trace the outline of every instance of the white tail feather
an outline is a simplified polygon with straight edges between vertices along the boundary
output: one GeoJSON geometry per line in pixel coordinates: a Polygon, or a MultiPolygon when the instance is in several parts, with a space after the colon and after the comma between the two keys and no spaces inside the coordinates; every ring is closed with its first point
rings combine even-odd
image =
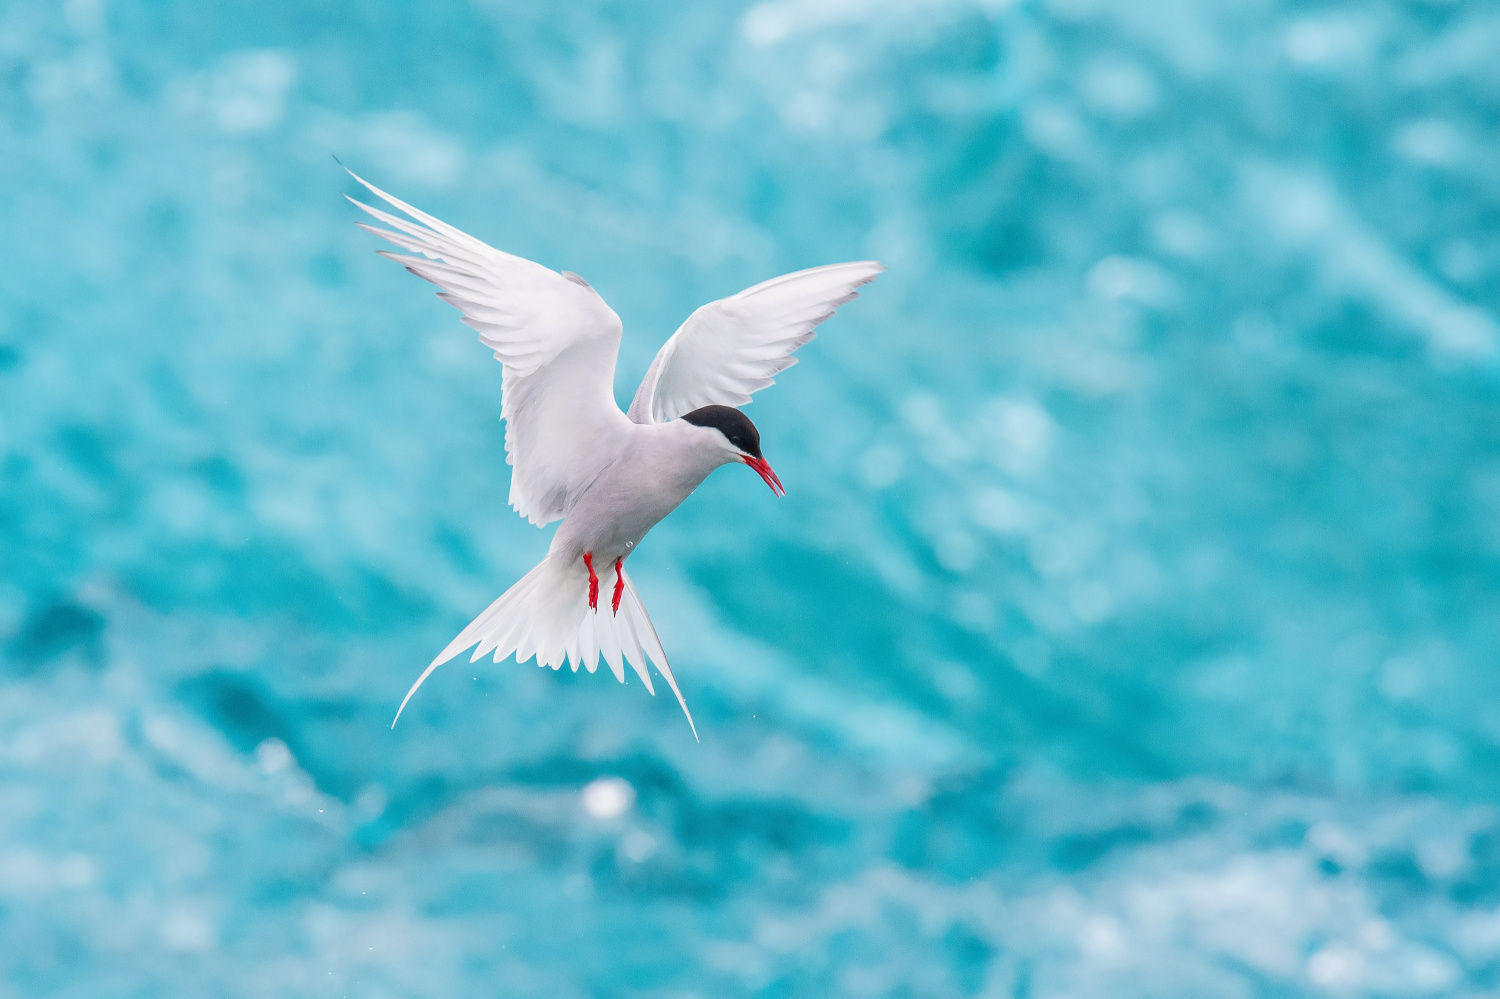
{"type": "Polygon", "coordinates": [[[601,579],[597,612],[587,605],[587,576],[571,567],[559,564],[548,556],[474,619],[432,662],[409,689],[393,721],[393,728],[413,695],[436,668],[477,643],[471,662],[491,652],[496,663],[514,654],[519,663],[535,657],[539,665],[559,669],[566,660],[575,672],[581,665],[593,673],[602,656],[618,680],[624,682],[624,662],[628,663],[650,693],[655,693],[648,669],[648,658],[666,680],[687,717],[696,741],[696,728],[673,675],[657,635],[628,573],[622,572],[624,586],[618,614],[610,612],[611,580],[601,579]]]}

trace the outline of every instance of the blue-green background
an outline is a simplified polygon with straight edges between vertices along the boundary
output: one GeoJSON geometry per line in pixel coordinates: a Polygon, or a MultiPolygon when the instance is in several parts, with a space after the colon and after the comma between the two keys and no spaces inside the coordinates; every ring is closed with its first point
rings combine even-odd
{"type": "Polygon", "coordinates": [[[1500,326],[1500,14],[1481,3],[1060,0],[539,4],[501,0],[186,2],[8,0],[0,9],[0,997],[1075,997],[1490,996],[1500,987],[1500,326]],[[659,344],[696,305],[790,269],[874,256],[890,266],[749,409],[790,495],[779,501],[745,470],[723,470],[655,531],[632,566],[704,737],[695,744],[675,703],[609,677],[460,661],[433,676],[393,734],[393,707],[432,653],[542,555],[548,539],[507,510],[498,367],[429,288],[373,255],[332,154],[381,186],[498,246],[586,276],[626,322],[617,393],[624,401],[659,344]],[[614,819],[591,815],[580,791],[601,776],[629,781],[635,804],[614,819]]]}

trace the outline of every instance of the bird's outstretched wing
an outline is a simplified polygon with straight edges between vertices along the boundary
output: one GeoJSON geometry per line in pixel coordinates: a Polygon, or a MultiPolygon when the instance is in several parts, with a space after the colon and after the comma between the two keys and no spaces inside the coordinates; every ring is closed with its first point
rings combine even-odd
{"type": "Polygon", "coordinates": [[[534,262],[498,250],[376,188],[351,172],[354,179],[414,221],[401,219],[351,198],[353,203],[390,229],[360,223],[360,227],[420,257],[381,250],[381,254],[440,288],[439,297],[460,310],[463,322],[479,333],[480,340],[504,366],[502,411],[508,462],[514,466],[509,501],[516,511],[538,526],[563,518],[575,498],[600,472],[601,444],[627,424],[613,397],[613,377],[621,334],[621,320],[593,289],[575,275],[555,272],[534,262]]]}
{"type": "Polygon", "coordinates": [[[636,423],[660,423],[710,404],[738,407],[750,402],[752,394],[774,383],[774,376],[797,362],[790,354],[814,337],[814,328],[834,314],[837,307],[857,297],[856,288],[872,280],[886,268],[875,261],[831,264],[778,277],[698,308],[659,351],[634,397],[627,416],[636,423]]]}

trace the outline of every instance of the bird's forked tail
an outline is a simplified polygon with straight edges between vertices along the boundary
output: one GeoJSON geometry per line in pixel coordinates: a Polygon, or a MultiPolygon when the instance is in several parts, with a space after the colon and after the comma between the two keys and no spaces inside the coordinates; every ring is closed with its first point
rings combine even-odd
{"type": "Polygon", "coordinates": [[[647,664],[648,655],[677,697],[697,740],[696,729],[650,619],[628,574],[621,570],[623,589],[617,613],[611,610],[609,600],[598,600],[598,611],[589,606],[587,576],[576,567],[549,555],[480,614],[434,659],[408,691],[392,723],[392,728],[417,690],[437,667],[478,643],[470,662],[492,652],[497,663],[514,653],[518,663],[535,657],[539,665],[558,669],[566,660],[575,672],[582,664],[590,673],[595,671],[602,656],[618,680],[625,682],[624,664],[627,660],[648,691],[655,695],[647,664]]]}

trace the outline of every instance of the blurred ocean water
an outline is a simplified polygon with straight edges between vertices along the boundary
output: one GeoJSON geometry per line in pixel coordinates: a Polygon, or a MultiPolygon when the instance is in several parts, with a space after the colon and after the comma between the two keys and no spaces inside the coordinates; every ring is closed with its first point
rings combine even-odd
{"type": "Polygon", "coordinates": [[[874,2],[545,6],[485,0],[209,4],[10,0],[0,8],[0,206],[9,236],[0,275],[0,997],[397,996],[1489,996],[1500,990],[1500,327],[1500,15],[1482,3],[874,2]],[[870,256],[891,266],[749,410],[790,496],[775,501],[749,472],[722,471],[651,535],[633,569],[705,738],[695,745],[674,701],[598,676],[458,660],[436,673],[391,732],[398,698],[432,653],[542,555],[548,539],[507,510],[498,367],[427,287],[374,255],[332,154],[386,189],[500,247],[586,276],[626,322],[617,395],[627,399],[660,343],[695,306],[786,270],[870,256]]]}

